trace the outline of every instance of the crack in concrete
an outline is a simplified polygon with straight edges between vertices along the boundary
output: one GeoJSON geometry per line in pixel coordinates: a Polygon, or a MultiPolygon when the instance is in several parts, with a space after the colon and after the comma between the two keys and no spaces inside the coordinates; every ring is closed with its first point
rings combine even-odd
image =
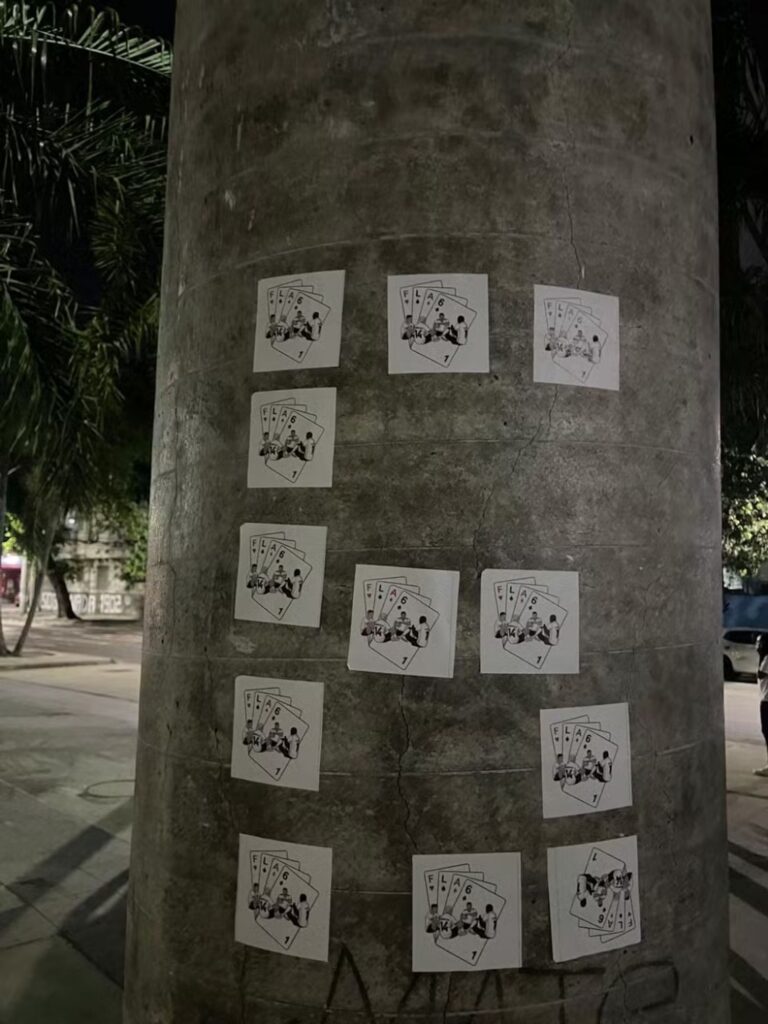
{"type": "Polygon", "coordinates": [[[473,534],[472,543],[472,547],[474,555],[475,571],[475,578],[479,579],[482,572],[478,547],[478,540],[480,532],[483,528],[488,509],[497,485],[497,481],[495,477],[485,496],[476,527],[473,534]]]}
{"type": "MultiPolygon", "coordinates": [[[[498,477],[502,470],[497,468],[492,482],[485,495],[476,527],[473,533],[472,542],[476,579],[480,578],[482,572],[480,556],[478,548],[479,536],[484,524],[491,501],[498,485],[498,477]]],[[[553,412],[559,396],[559,391],[556,386],[553,398],[546,415],[542,417],[530,438],[521,446],[516,455],[508,475],[514,476],[523,454],[534,444],[539,440],[545,420],[547,424],[547,438],[551,432],[553,412]]]]}
{"type": "Polygon", "coordinates": [[[576,287],[580,287],[584,280],[585,276],[585,266],[581,258],[575,238],[574,223],[570,191],[567,179],[563,172],[563,182],[566,200],[566,211],[569,224],[569,241],[575,257],[577,265],[577,276],[576,287]]]}
{"type": "Polygon", "coordinates": [[[451,987],[453,978],[453,974],[449,974],[447,987],[446,998],[443,1010],[443,1024],[447,1024],[451,991],[451,987]]]}
{"type": "Polygon", "coordinates": [[[401,681],[399,697],[399,707],[405,734],[405,745],[399,754],[396,784],[401,801],[405,809],[405,817],[403,828],[414,850],[418,853],[418,846],[410,828],[410,822],[412,813],[410,804],[405,794],[403,786],[403,764],[406,756],[411,747],[411,741],[410,728],[404,706],[405,686],[408,678],[404,676],[401,681]]]}
{"type": "MultiPolygon", "coordinates": [[[[569,240],[577,265],[577,274],[576,287],[581,287],[585,278],[586,269],[576,241],[574,220],[570,186],[565,170],[565,161],[561,163],[561,175],[565,197],[566,212],[569,228],[569,240]]],[[[560,67],[567,59],[572,49],[572,34],[575,16],[574,3],[570,4],[568,21],[565,30],[565,45],[554,62],[555,73],[559,75],[560,67]]],[[[577,144],[570,118],[567,100],[563,98],[563,118],[572,153],[576,154],[577,144]]],[[[561,97],[564,92],[560,89],[561,97]]]]}
{"type": "Polygon", "coordinates": [[[241,1024],[246,1024],[246,1012],[247,1010],[245,988],[245,978],[247,962],[247,956],[248,950],[244,947],[242,951],[242,959],[240,967],[240,974],[238,984],[238,990],[240,997],[240,1012],[241,1024]]]}

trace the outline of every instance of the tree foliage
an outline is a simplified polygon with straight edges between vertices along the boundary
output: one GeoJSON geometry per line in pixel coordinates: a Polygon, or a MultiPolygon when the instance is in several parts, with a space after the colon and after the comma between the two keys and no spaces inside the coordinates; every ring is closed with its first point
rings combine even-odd
{"type": "Polygon", "coordinates": [[[171,57],[166,45],[122,24],[115,14],[75,3],[64,9],[50,3],[0,2],[0,375],[8,395],[0,410],[0,538],[6,501],[23,521],[27,547],[45,567],[62,514],[71,507],[87,512],[132,491],[134,463],[149,460],[147,402],[127,412],[125,402],[137,392],[140,379],[145,392],[152,393],[165,181],[165,137],[171,57]]]}
{"type": "Polygon", "coordinates": [[[744,575],[754,573],[762,562],[768,560],[768,529],[763,525],[768,511],[768,390],[768,180],[768,9],[756,0],[713,0],[713,17],[717,118],[720,236],[720,287],[723,537],[724,565],[744,575]]]}

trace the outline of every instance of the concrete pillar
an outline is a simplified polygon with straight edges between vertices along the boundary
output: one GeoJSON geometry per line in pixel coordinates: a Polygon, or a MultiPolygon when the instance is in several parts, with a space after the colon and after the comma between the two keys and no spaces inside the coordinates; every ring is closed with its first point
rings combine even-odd
{"type": "Polygon", "coordinates": [[[126,997],[128,1024],[211,1024],[403,1021],[550,1024],[637,1021],[698,1023],[727,1021],[722,710],[719,640],[718,384],[715,153],[709,0],[377,0],[181,0],[178,16],[148,590],[126,997]],[[413,852],[522,851],[524,970],[415,978],[410,971],[410,860],[413,852]],[[358,561],[461,570],[456,672],[452,681],[354,674],[345,669],[352,583],[358,561]],[[334,847],[330,963],[320,964],[247,949],[232,941],[238,832],[334,847]],[[479,573],[487,566],[577,570],[581,575],[581,674],[561,677],[478,676],[479,573]],[[643,943],[557,967],[550,961],[546,848],[623,834],[639,835],[643,943]],[[492,371],[487,375],[387,376],[386,276],[425,271],[489,273],[492,371]],[[322,680],[327,685],[321,792],[284,791],[229,779],[233,678],[238,672],[322,680]],[[634,805],[626,810],[541,821],[538,709],[626,700],[632,709],[634,805]],[[326,524],[328,547],[321,630],[270,628],[232,620],[238,529],[246,521],[326,524]],[[256,389],[323,386],[339,387],[334,486],[330,491],[248,491],[245,487],[250,394],[256,389]],[[535,282],[574,286],[621,296],[621,391],[532,384],[532,289],[535,282]],[[348,271],[340,368],[251,375],[257,278],[338,268],[348,271]]]}

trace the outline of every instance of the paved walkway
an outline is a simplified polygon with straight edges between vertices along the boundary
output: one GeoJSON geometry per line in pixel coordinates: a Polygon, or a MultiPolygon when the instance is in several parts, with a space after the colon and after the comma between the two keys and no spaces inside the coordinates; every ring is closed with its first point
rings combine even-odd
{"type": "Polygon", "coordinates": [[[726,685],[726,737],[729,840],[729,867],[731,922],[732,1024],[766,1024],[768,1020],[768,779],[755,777],[751,770],[766,763],[766,750],[760,733],[757,686],[751,684],[732,683],[726,685]]]}
{"type": "Polygon", "coordinates": [[[138,691],[138,665],[110,664],[76,669],[32,670],[0,673],[0,1024],[119,1024],[121,1017],[126,892],[130,844],[138,691]]]}
{"type": "MultiPolygon", "coordinates": [[[[33,670],[0,673],[0,1024],[120,1024],[125,916],[138,691],[138,665],[114,664],[73,669],[33,670]]],[[[734,683],[725,685],[727,744],[733,1024],[768,1024],[768,780],[754,777],[751,770],[766,759],[759,730],[756,686],[734,683]]]]}

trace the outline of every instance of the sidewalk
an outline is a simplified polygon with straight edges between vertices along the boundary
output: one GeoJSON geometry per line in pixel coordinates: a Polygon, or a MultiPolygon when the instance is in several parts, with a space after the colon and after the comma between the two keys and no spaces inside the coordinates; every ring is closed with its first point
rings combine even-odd
{"type": "Polygon", "coordinates": [[[120,1024],[121,1012],[126,898],[132,812],[139,666],[109,663],[78,668],[26,669],[0,673],[0,972],[0,1024],[120,1024]]]}
{"type": "Polygon", "coordinates": [[[726,741],[729,848],[729,871],[731,935],[732,1024],[765,1024],[768,1019],[768,780],[752,775],[753,769],[766,763],[766,751],[759,728],[758,693],[755,684],[730,683],[726,685],[726,741]]]}

